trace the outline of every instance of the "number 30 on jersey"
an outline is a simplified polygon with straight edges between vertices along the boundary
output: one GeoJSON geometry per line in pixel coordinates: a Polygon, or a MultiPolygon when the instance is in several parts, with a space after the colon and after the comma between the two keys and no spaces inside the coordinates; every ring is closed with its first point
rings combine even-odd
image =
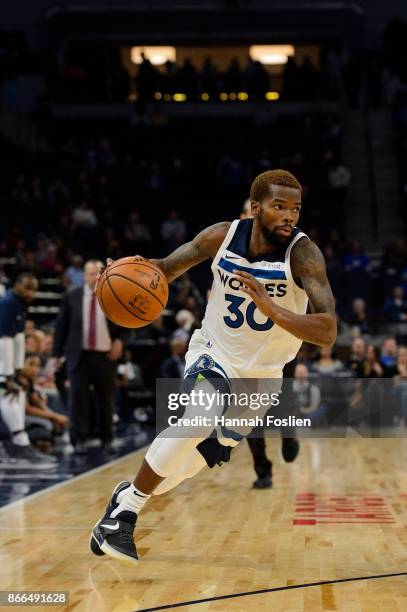
{"type": "Polygon", "coordinates": [[[250,328],[256,331],[266,331],[272,328],[274,324],[272,320],[268,319],[263,323],[256,322],[254,318],[254,313],[257,307],[253,301],[249,302],[244,313],[244,304],[247,300],[243,297],[230,294],[225,294],[225,299],[230,304],[226,307],[231,314],[223,318],[227,326],[234,329],[241,327],[244,323],[245,319],[250,328]]]}

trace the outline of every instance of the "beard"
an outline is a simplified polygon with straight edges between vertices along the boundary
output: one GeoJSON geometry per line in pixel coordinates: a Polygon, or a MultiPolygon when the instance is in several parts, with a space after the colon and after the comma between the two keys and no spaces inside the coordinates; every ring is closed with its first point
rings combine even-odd
{"type": "Polygon", "coordinates": [[[275,247],[279,247],[288,243],[291,239],[291,235],[286,237],[284,236],[279,236],[276,232],[276,230],[270,230],[263,222],[262,218],[260,216],[258,219],[260,229],[263,236],[267,243],[271,246],[275,247]]]}

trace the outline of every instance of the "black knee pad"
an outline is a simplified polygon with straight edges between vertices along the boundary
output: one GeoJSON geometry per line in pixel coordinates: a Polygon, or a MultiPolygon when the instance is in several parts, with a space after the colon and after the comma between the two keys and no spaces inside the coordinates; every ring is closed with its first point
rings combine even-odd
{"type": "Polygon", "coordinates": [[[231,453],[232,451],[232,447],[226,446],[221,445],[216,437],[209,437],[198,444],[196,448],[201,454],[204,458],[208,466],[212,468],[217,464],[219,465],[230,460],[231,453]]]}

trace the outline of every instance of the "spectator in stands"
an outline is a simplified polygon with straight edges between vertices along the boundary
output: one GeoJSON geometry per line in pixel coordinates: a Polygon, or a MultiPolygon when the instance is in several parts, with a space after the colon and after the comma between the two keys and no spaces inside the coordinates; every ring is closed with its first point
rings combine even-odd
{"type": "Polygon", "coordinates": [[[369,259],[364,250],[361,243],[357,240],[353,240],[350,246],[350,248],[345,254],[343,258],[343,263],[346,271],[357,270],[362,270],[366,271],[369,266],[369,259]]]}
{"type": "Polygon", "coordinates": [[[228,92],[236,92],[242,91],[243,87],[243,75],[241,67],[238,58],[233,58],[230,63],[224,75],[224,79],[225,89],[228,92]]]}
{"type": "Polygon", "coordinates": [[[396,340],[394,337],[389,337],[384,340],[381,351],[380,360],[380,364],[383,369],[383,377],[387,378],[391,378],[397,374],[397,366],[398,348],[396,340]]]}
{"type": "Polygon", "coordinates": [[[26,319],[24,327],[24,332],[27,337],[30,333],[32,333],[36,330],[36,326],[34,321],[30,319],[26,319]]]}
{"type": "Polygon", "coordinates": [[[175,316],[176,323],[178,324],[178,328],[173,332],[173,338],[180,338],[188,343],[190,336],[190,331],[195,319],[194,315],[190,311],[185,309],[181,309],[175,316]]]}
{"type": "Polygon", "coordinates": [[[284,66],[283,71],[283,76],[282,97],[288,100],[297,99],[299,92],[299,68],[294,57],[288,57],[288,59],[284,66]]]}
{"type": "Polygon", "coordinates": [[[366,354],[366,344],[362,337],[356,337],[352,342],[351,353],[348,361],[346,365],[354,374],[355,377],[358,378],[364,377],[364,365],[366,354]]]}
{"type": "Polygon", "coordinates": [[[185,92],[189,99],[195,98],[197,83],[197,72],[194,66],[189,58],[185,58],[183,65],[179,69],[177,73],[177,83],[179,84],[179,88],[180,92],[185,92]]]}
{"type": "Polygon", "coordinates": [[[335,357],[333,349],[330,347],[320,347],[318,356],[316,360],[312,363],[311,368],[311,372],[317,372],[324,375],[333,375],[337,372],[343,369],[344,365],[340,360],[335,357]]]}
{"type": "Polygon", "coordinates": [[[396,285],[400,284],[403,272],[407,264],[407,249],[405,240],[396,240],[396,242],[386,246],[382,261],[383,285],[383,289],[386,296],[389,298],[393,290],[396,285]]]}
{"type": "Polygon", "coordinates": [[[88,201],[83,200],[79,206],[74,209],[72,217],[75,227],[86,228],[92,228],[98,226],[98,220],[94,210],[89,205],[88,201]]]}
{"type": "Polygon", "coordinates": [[[395,286],[393,290],[393,294],[391,299],[387,299],[384,305],[384,310],[386,317],[387,321],[393,323],[399,323],[407,321],[407,301],[404,295],[403,287],[399,286],[395,286]]]}
{"type": "Polygon", "coordinates": [[[383,369],[379,362],[375,348],[372,344],[368,344],[366,351],[366,356],[365,360],[363,364],[363,374],[365,378],[379,378],[383,376],[383,369]]]}
{"type": "Polygon", "coordinates": [[[321,394],[319,389],[316,385],[311,383],[309,379],[309,372],[307,366],[303,364],[297,364],[295,368],[293,386],[293,391],[296,415],[310,418],[313,424],[320,424],[323,411],[323,406],[321,406],[321,394]]]}
{"type": "Polygon", "coordinates": [[[343,268],[339,258],[330,244],[329,244],[324,247],[323,252],[325,260],[328,278],[335,298],[339,301],[343,294],[343,281],[342,283],[343,268]]]}
{"type": "Polygon", "coordinates": [[[34,330],[34,331],[26,335],[25,340],[25,350],[27,355],[39,355],[41,350],[41,344],[42,336],[40,330],[34,330]]]}
{"type": "Polygon", "coordinates": [[[195,320],[196,321],[200,321],[202,318],[202,314],[203,314],[200,308],[200,306],[196,297],[192,295],[191,295],[186,298],[186,299],[183,305],[183,307],[187,310],[191,312],[195,320]]]}
{"type": "Polygon", "coordinates": [[[44,335],[41,342],[39,358],[40,358],[41,367],[41,371],[40,375],[42,380],[42,384],[50,386],[50,385],[54,386],[53,384],[55,371],[53,367],[54,361],[53,356],[53,352],[54,336],[53,329],[44,330],[44,335]]]}
{"type": "MultiPolygon", "coordinates": [[[[39,381],[39,374],[41,365],[39,356],[30,356],[26,358],[22,374],[26,382],[26,424],[29,435],[31,427],[41,427],[46,433],[57,434],[62,434],[69,426],[69,418],[65,415],[50,409],[48,406],[47,396],[39,392],[36,386],[39,381]]],[[[44,439],[49,439],[48,434],[44,439]]],[[[37,434],[36,439],[39,439],[37,434]]]]}
{"type": "Polygon", "coordinates": [[[360,242],[355,239],[351,244],[350,248],[345,254],[343,258],[343,266],[344,264],[346,274],[344,276],[347,299],[352,300],[356,298],[361,298],[367,301],[369,294],[369,285],[370,281],[369,270],[370,262],[360,242]]]}
{"type": "Polygon", "coordinates": [[[164,317],[162,314],[149,325],[145,327],[141,328],[137,331],[137,339],[141,339],[155,342],[162,345],[167,344],[169,340],[170,333],[165,324],[164,317]]]}
{"type": "Polygon", "coordinates": [[[360,335],[368,334],[372,332],[371,326],[366,310],[366,302],[361,298],[355,298],[352,303],[352,311],[349,318],[349,322],[352,327],[356,329],[357,334],[360,335]]]}
{"type": "Polygon", "coordinates": [[[125,232],[125,237],[129,244],[129,249],[135,249],[133,253],[141,253],[148,256],[149,252],[149,248],[152,242],[152,236],[149,228],[141,221],[139,212],[135,210],[131,212],[129,222],[125,232]]]}
{"type": "Polygon", "coordinates": [[[139,102],[143,104],[153,99],[153,94],[156,90],[159,77],[157,71],[145,55],[142,52],[141,57],[142,60],[139,66],[138,73],[138,90],[139,102]]]}
{"type": "Polygon", "coordinates": [[[170,286],[170,292],[169,307],[176,310],[183,307],[188,297],[194,297],[201,312],[204,310],[205,305],[201,295],[196,285],[191,280],[188,272],[186,272],[176,279],[170,286]]]}
{"type": "Polygon", "coordinates": [[[77,287],[82,287],[84,282],[83,261],[82,257],[79,255],[73,255],[71,259],[71,263],[67,268],[65,272],[65,283],[66,289],[73,289],[77,287]]]}
{"type": "Polygon", "coordinates": [[[301,65],[298,70],[297,74],[298,84],[298,97],[305,99],[310,98],[312,99],[317,98],[320,92],[319,81],[319,75],[310,58],[307,55],[303,60],[301,65]]]}
{"type": "Polygon", "coordinates": [[[85,284],[66,293],[62,302],[61,309],[57,322],[54,345],[54,356],[60,361],[62,356],[66,356],[68,378],[70,382],[71,410],[70,414],[72,425],[71,438],[77,452],[87,452],[86,442],[90,434],[90,417],[91,385],[93,385],[93,396],[98,406],[99,434],[105,449],[111,451],[113,435],[112,424],[114,392],[117,361],[121,357],[124,343],[128,336],[128,332],[107,320],[100,308],[94,292],[97,276],[102,266],[101,262],[90,260],[85,264],[84,271],[85,284]]]}
{"type": "Polygon", "coordinates": [[[46,253],[41,262],[39,268],[40,272],[44,275],[54,276],[58,276],[62,274],[64,269],[62,263],[59,259],[58,248],[56,244],[51,242],[48,245],[46,253]]]}
{"type": "Polygon", "coordinates": [[[337,159],[333,152],[330,152],[331,156],[327,163],[329,189],[327,195],[329,203],[329,217],[334,226],[340,226],[344,215],[343,210],[344,205],[347,195],[351,179],[351,174],[347,167],[337,159]]]}
{"type": "Polygon", "coordinates": [[[132,420],[132,414],[134,407],[129,397],[129,391],[132,389],[141,389],[143,386],[143,382],[140,368],[133,360],[132,352],[127,348],[124,352],[123,357],[120,361],[117,370],[116,396],[119,416],[122,423],[130,423],[132,420]]]}
{"type": "Polygon", "coordinates": [[[218,91],[218,80],[219,76],[215,65],[210,57],[206,57],[200,74],[201,83],[202,91],[208,93],[210,97],[214,96],[218,91]]]}
{"type": "Polygon", "coordinates": [[[170,342],[171,356],[166,359],[162,364],[160,371],[160,376],[164,378],[182,378],[184,374],[185,364],[185,355],[187,347],[187,340],[180,337],[173,337],[170,342]]]}
{"type": "Polygon", "coordinates": [[[173,209],[168,214],[168,218],[161,224],[161,236],[164,242],[165,250],[167,252],[171,252],[179,246],[184,243],[187,231],[185,222],[179,218],[179,215],[177,211],[173,209]]]}

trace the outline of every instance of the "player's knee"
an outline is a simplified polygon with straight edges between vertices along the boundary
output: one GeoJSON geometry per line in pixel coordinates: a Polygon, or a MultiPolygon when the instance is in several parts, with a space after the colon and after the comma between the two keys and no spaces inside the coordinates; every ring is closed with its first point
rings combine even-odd
{"type": "Polygon", "coordinates": [[[197,449],[204,459],[207,465],[211,468],[217,464],[221,464],[229,461],[230,459],[232,448],[229,446],[225,446],[221,444],[216,437],[212,437],[204,440],[199,444],[198,443],[197,449]]]}

